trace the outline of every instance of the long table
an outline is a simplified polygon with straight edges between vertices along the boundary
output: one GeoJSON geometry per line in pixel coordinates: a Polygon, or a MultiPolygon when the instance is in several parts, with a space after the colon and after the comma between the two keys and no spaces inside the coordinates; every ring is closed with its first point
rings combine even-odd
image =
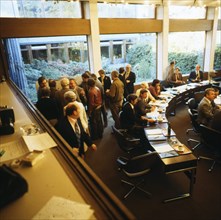
{"type": "MultiPolygon", "coordinates": [[[[161,158],[161,160],[165,174],[172,174],[176,173],[183,172],[186,174],[190,181],[189,184],[189,191],[180,195],[170,198],[164,200],[165,203],[173,201],[190,197],[193,195],[193,190],[196,179],[197,159],[192,152],[191,153],[185,154],[181,154],[177,156],[165,158],[161,158]]],[[[209,83],[205,82],[202,84],[192,84],[184,85],[174,88],[170,89],[162,94],[166,96],[166,100],[168,100],[166,107],[165,113],[165,117],[168,121],[168,117],[176,114],[176,107],[180,104],[185,104],[189,98],[193,97],[195,92],[201,91],[211,86],[209,83]]],[[[164,124],[166,123],[163,123],[159,124],[161,128],[166,125],[164,124]]],[[[155,118],[159,118],[158,114],[155,118]]],[[[169,137],[167,141],[171,141],[169,137]]],[[[159,105],[157,103],[157,101],[155,105],[159,105]]]]}

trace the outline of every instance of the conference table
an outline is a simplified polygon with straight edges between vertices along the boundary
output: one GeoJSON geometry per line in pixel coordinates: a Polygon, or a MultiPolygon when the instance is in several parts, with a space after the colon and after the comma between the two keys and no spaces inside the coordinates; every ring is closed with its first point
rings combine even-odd
{"type": "MultiPolygon", "coordinates": [[[[176,107],[181,104],[185,104],[189,98],[193,97],[195,92],[202,91],[211,86],[211,85],[208,81],[204,81],[201,83],[194,83],[188,84],[173,88],[170,88],[160,94],[162,99],[155,102],[150,102],[150,104],[157,106],[154,112],[147,114],[147,117],[155,119],[157,123],[153,126],[145,128],[145,132],[151,144],[156,151],[157,147],[154,148],[154,146],[159,146],[164,148],[170,145],[175,153],[175,155],[167,155],[159,153],[162,164],[163,169],[165,174],[173,174],[181,172],[185,173],[189,179],[189,188],[188,192],[164,200],[165,203],[182,199],[190,197],[193,195],[193,190],[196,179],[197,159],[190,149],[186,146],[179,142],[175,135],[175,132],[169,136],[165,135],[166,139],[157,141],[157,140],[150,139],[151,136],[146,133],[152,129],[162,129],[162,133],[166,133],[164,132],[167,131],[169,116],[176,116],[176,107]],[[160,143],[166,143],[163,145],[156,145],[157,142],[160,143]],[[180,147],[182,147],[182,151],[178,149],[180,147]]],[[[158,136],[161,138],[163,136],[158,136]]],[[[151,131],[154,132],[154,130],[151,131]]]]}

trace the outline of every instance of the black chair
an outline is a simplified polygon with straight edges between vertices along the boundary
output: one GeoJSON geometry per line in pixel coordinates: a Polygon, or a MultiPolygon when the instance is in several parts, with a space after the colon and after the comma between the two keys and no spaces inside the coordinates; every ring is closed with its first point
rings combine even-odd
{"type": "MultiPolygon", "coordinates": [[[[191,109],[188,109],[188,113],[190,117],[191,121],[192,127],[191,129],[187,129],[186,133],[188,134],[191,131],[195,132],[194,133],[199,135],[200,133],[200,127],[196,120],[197,120],[197,113],[192,113],[191,109]]],[[[191,138],[189,138],[188,141],[188,143],[193,142],[197,144],[192,148],[193,151],[201,145],[201,141],[196,140],[191,138]]]]}
{"type": "Polygon", "coordinates": [[[198,157],[199,161],[200,159],[211,160],[212,162],[212,164],[208,171],[211,172],[213,169],[216,163],[221,163],[221,132],[220,132],[209,127],[204,125],[200,124],[201,142],[202,144],[208,148],[213,155],[213,158],[201,156],[198,157]]]}
{"type": "Polygon", "coordinates": [[[126,176],[131,179],[136,179],[136,182],[131,182],[121,179],[121,182],[130,186],[131,186],[131,189],[125,194],[123,198],[125,199],[136,189],[142,192],[147,196],[150,197],[151,193],[147,191],[140,187],[140,186],[144,181],[144,176],[148,174],[151,170],[151,168],[156,162],[159,157],[157,153],[158,152],[150,152],[137,156],[130,159],[122,157],[118,157],[117,161],[120,168],[119,169],[123,171],[126,176]]]}
{"type": "Polygon", "coordinates": [[[199,92],[195,92],[194,95],[195,101],[199,104],[202,99],[203,99],[205,92],[203,91],[197,91],[199,92]]]}
{"type": "Polygon", "coordinates": [[[118,129],[114,126],[112,126],[113,133],[116,138],[118,145],[121,149],[121,150],[125,152],[131,157],[133,156],[142,154],[147,152],[147,149],[144,149],[139,138],[135,138],[129,134],[128,133],[126,129],[118,129]]]}
{"type": "Polygon", "coordinates": [[[197,113],[198,112],[197,107],[198,109],[198,104],[195,99],[196,98],[190,98],[187,102],[187,104],[192,113],[197,113]]]}

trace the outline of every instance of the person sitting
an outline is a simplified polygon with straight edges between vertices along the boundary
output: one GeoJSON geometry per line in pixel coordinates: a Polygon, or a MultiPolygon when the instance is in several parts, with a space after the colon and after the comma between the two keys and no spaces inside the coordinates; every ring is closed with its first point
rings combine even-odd
{"type": "Polygon", "coordinates": [[[41,96],[39,100],[37,101],[36,106],[38,110],[42,113],[47,120],[49,120],[52,125],[55,125],[59,117],[59,110],[56,101],[54,99],[50,98],[50,89],[47,87],[45,87],[41,89],[41,96]]]}
{"type": "Polygon", "coordinates": [[[159,94],[160,96],[161,90],[160,80],[156,79],[154,79],[149,88],[149,90],[152,96],[156,99],[160,99],[159,94]]]}
{"type": "MultiPolygon", "coordinates": [[[[127,100],[123,106],[122,110],[119,115],[120,119],[121,128],[126,129],[127,129],[128,134],[129,134],[137,138],[140,138],[144,145],[147,144],[146,146],[150,145],[149,144],[149,142],[146,137],[144,131],[144,127],[139,125],[138,121],[140,121],[141,120],[137,118],[135,111],[135,106],[138,100],[138,97],[134,94],[130,94],[127,96],[127,100]]],[[[143,119],[144,121],[148,119],[143,119]]]]}
{"type": "Polygon", "coordinates": [[[201,68],[199,64],[197,64],[195,68],[195,71],[192,71],[189,76],[189,81],[192,82],[198,82],[203,81],[203,72],[199,69],[201,68]]]}
{"type": "Polygon", "coordinates": [[[151,94],[149,90],[149,86],[147,82],[143,82],[139,85],[142,87],[136,90],[136,94],[139,98],[140,96],[140,91],[143,89],[145,89],[147,92],[146,102],[150,103],[148,102],[152,101],[155,102],[156,100],[151,94]]]}
{"type": "Polygon", "coordinates": [[[178,86],[185,84],[185,82],[183,80],[182,75],[180,71],[180,68],[178,67],[176,67],[174,71],[170,76],[168,80],[169,80],[169,83],[175,87],[178,86]]]}
{"type": "Polygon", "coordinates": [[[65,112],[65,116],[61,119],[58,122],[55,126],[56,129],[72,148],[74,152],[78,153],[79,156],[84,157],[85,153],[84,144],[85,143],[94,150],[97,150],[97,146],[93,143],[88,133],[87,134],[83,128],[80,118],[80,110],[79,106],[73,103],[69,103],[66,108],[65,112]]]}
{"type": "Polygon", "coordinates": [[[154,120],[146,118],[146,114],[155,110],[155,106],[150,106],[148,103],[147,98],[148,94],[148,90],[144,89],[143,88],[140,92],[140,95],[136,104],[135,105],[135,111],[137,120],[137,124],[142,126],[146,126],[149,121],[151,122],[155,121],[154,120]]]}
{"type": "Polygon", "coordinates": [[[198,106],[198,114],[197,121],[199,124],[203,124],[207,126],[210,126],[211,120],[212,120],[217,109],[219,109],[218,106],[215,105],[214,107],[212,104],[212,102],[215,98],[215,92],[213,88],[208,88],[205,90],[205,94],[203,98],[200,102],[198,106]]]}

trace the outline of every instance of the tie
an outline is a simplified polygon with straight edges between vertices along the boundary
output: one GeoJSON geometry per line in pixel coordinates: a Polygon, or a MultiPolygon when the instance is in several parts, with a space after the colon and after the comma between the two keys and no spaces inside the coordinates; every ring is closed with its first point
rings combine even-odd
{"type": "Polygon", "coordinates": [[[77,138],[78,146],[79,148],[80,146],[80,131],[79,126],[76,120],[75,127],[75,133],[77,138]]]}

